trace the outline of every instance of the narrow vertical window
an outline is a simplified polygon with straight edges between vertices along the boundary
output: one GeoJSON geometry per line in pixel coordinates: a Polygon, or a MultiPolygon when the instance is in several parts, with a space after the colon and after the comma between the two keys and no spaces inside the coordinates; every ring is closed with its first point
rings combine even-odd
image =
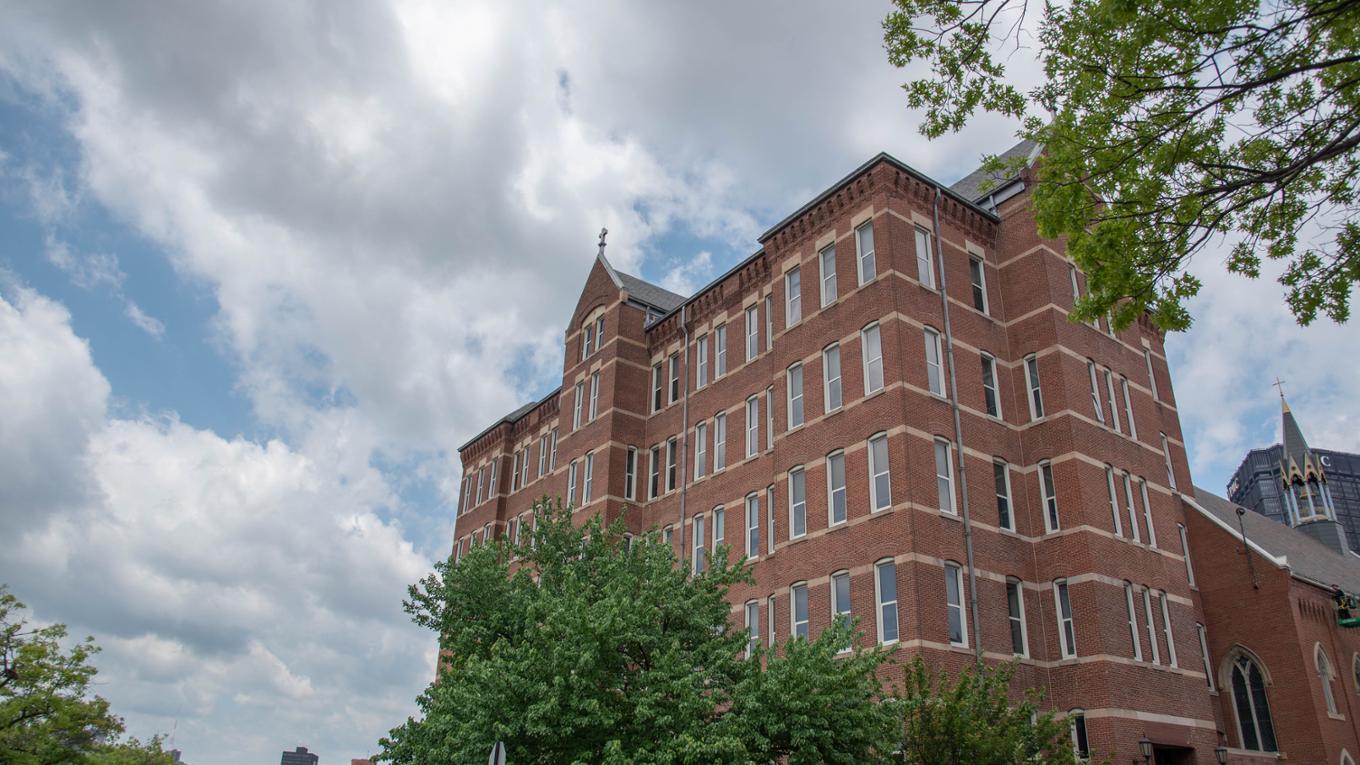
{"type": "Polygon", "coordinates": [[[918,274],[918,280],[922,286],[933,289],[935,288],[934,270],[931,248],[931,234],[927,230],[917,227],[915,231],[916,258],[918,274]]]}
{"type": "Polygon", "coordinates": [[[1028,649],[1023,588],[1023,584],[1018,578],[1008,577],[1006,583],[1008,616],[1013,655],[1023,657],[1028,656],[1028,649]]]}
{"type": "Polygon", "coordinates": [[[755,304],[745,309],[745,335],[746,339],[745,358],[748,362],[756,358],[759,352],[759,332],[758,309],[755,304]]]}
{"type": "Polygon", "coordinates": [[[584,459],[584,474],[582,483],[583,487],[582,492],[582,505],[588,504],[591,500],[593,495],[593,452],[587,452],[584,459]]]}
{"type": "Polygon", "coordinates": [[[838,344],[833,344],[823,350],[822,357],[824,400],[824,412],[830,412],[840,409],[842,405],[841,369],[839,348],[838,344]]]}
{"type": "Polygon", "coordinates": [[[1139,485],[1142,502],[1144,519],[1144,526],[1147,531],[1149,545],[1155,549],[1157,546],[1157,538],[1155,528],[1153,521],[1146,481],[1140,477],[1139,481],[1139,485]]]}
{"type": "Polygon", "coordinates": [[[969,258],[971,290],[973,307],[984,314],[989,313],[988,308],[987,293],[983,260],[979,257],[974,256],[969,258]]]}
{"type": "Polygon", "coordinates": [[[725,413],[718,413],[714,419],[714,434],[713,467],[714,472],[722,471],[725,467],[726,443],[726,427],[727,417],[725,413]]]}
{"type": "Polygon", "coordinates": [[[696,344],[695,356],[696,360],[696,389],[700,389],[706,386],[708,382],[709,356],[709,339],[707,333],[698,337],[696,344]]]}
{"type": "MultiPolygon", "coordinates": [[[[850,576],[848,572],[843,571],[832,574],[830,578],[831,616],[833,625],[842,623],[849,624],[851,619],[850,576]]],[[[849,652],[852,648],[852,644],[848,643],[839,650],[843,653],[849,652]]]]}
{"type": "Polygon", "coordinates": [[[666,525],[662,531],[662,539],[665,545],[674,545],[674,525],[666,525]]]}
{"type": "Polygon", "coordinates": [[[680,366],[678,354],[673,354],[668,358],[669,376],[669,395],[668,404],[675,404],[680,398],[680,366]]]}
{"type": "Polygon", "coordinates": [[[863,285],[875,278],[876,274],[876,265],[873,227],[871,221],[863,224],[855,229],[856,246],[858,262],[859,284],[863,285]]]}
{"type": "Polygon", "coordinates": [[[1128,625],[1132,648],[1132,655],[1134,660],[1141,661],[1143,657],[1135,607],[1133,585],[1126,581],[1123,586],[1126,605],[1126,610],[1128,625]]]}
{"type": "Polygon", "coordinates": [[[1123,431],[1121,424],[1112,372],[1108,369],[1104,369],[1103,373],[1107,397],[1109,401],[1111,419],[1110,423],[1113,429],[1117,433],[1122,433],[1123,431]]]}
{"type": "Polygon", "coordinates": [[[775,644],[776,640],[776,599],[774,595],[770,595],[766,600],[767,610],[767,614],[768,646],[772,648],[775,644]]]}
{"type": "Polygon", "coordinates": [[[1129,434],[1132,438],[1137,439],[1137,432],[1132,405],[1129,385],[1127,377],[1121,376],[1120,381],[1124,402],[1125,418],[1128,428],[1129,434]]]}
{"type": "Polygon", "coordinates": [[[659,362],[652,366],[652,397],[651,404],[653,412],[660,411],[663,405],[663,395],[664,385],[662,364],[659,362]]]}
{"type": "Polygon", "coordinates": [[[574,460],[569,463],[568,470],[568,478],[566,499],[568,505],[573,507],[577,506],[575,502],[578,474],[578,462],[574,460]]]}
{"type": "Polygon", "coordinates": [[[722,378],[727,372],[727,327],[725,323],[714,328],[714,379],[722,378]]]}
{"type": "Polygon", "coordinates": [[[1144,588],[1141,593],[1146,631],[1150,646],[1151,662],[1160,664],[1160,650],[1157,637],[1152,604],[1152,597],[1150,588],[1144,588]]]}
{"type": "Polygon", "coordinates": [[[499,485],[497,481],[497,470],[499,462],[499,456],[490,463],[490,467],[488,483],[488,499],[495,497],[499,491],[499,485]]]}
{"type": "Polygon", "coordinates": [[[581,427],[583,410],[585,402],[584,399],[584,383],[578,382],[574,387],[573,424],[573,430],[577,430],[581,427]]]}
{"type": "Polygon", "coordinates": [[[947,612],[948,638],[951,644],[963,646],[967,645],[966,622],[966,616],[964,608],[962,571],[958,564],[950,562],[944,565],[947,612]]]}
{"type": "Polygon", "coordinates": [[[928,386],[930,393],[939,396],[944,396],[944,378],[943,374],[941,341],[939,333],[934,329],[927,327],[924,331],[924,339],[928,386]]]}
{"type": "Polygon", "coordinates": [[[1106,465],[1105,470],[1107,485],[1108,499],[1112,516],[1112,525],[1114,533],[1118,536],[1123,536],[1123,532],[1121,527],[1120,512],[1118,504],[1114,473],[1112,466],[1106,465]]]}
{"type": "Polygon", "coordinates": [[[1084,761],[1088,760],[1090,756],[1090,747],[1084,714],[1074,711],[1069,716],[1074,753],[1079,760],[1084,761]]]}
{"type": "Polygon", "coordinates": [[[652,446],[649,452],[649,475],[648,498],[654,499],[660,496],[661,486],[660,482],[661,468],[661,461],[660,446],[652,446]]]}
{"type": "Polygon", "coordinates": [[[937,438],[934,443],[935,464],[937,480],[938,506],[942,512],[953,514],[957,513],[954,499],[952,455],[949,442],[937,438]]]}
{"type": "Polygon", "coordinates": [[[899,628],[897,600],[896,566],[892,560],[884,560],[875,563],[875,578],[877,613],[877,635],[879,644],[892,644],[899,640],[899,628]]]}
{"type": "Polygon", "coordinates": [[[666,444],[666,490],[668,493],[676,489],[677,485],[677,465],[678,459],[677,450],[677,438],[671,437],[666,444]]]}
{"type": "Polygon", "coordinates": [[[520,483],[522,487],[527,485],[529,481],[529,472],[531,445],[525,445],[523,448],[523,458],[521,462],[521,479],[520,483]]]}
{"type": "Polygon", "coordinates": [[[1076,656],[1075,633],[1068,583],[1065,578],[1054,581],[1055,611],[1058,623],[1058,634],[1062,658],[1071,658],[1076,656]]]}
{"type": "Polygon", "coordinates": [[[766,422],[766,449],[772,449],[774,446],[774,438],[775,434],[774,423],[774,390],[773,386],[769,386],[766,390],[765,402],[766,422]]]}
{"type": "Polygon", "coordinates": [[[892,505],[891,490],[891,482],[888,451],[888,440],[886,434],[878,434],[868,441],[868,462],[870,481],[870,512],[875,512],[888,509],[892,505]]]}
{"type": "Polygon", "coordinates": [[[517,450],[513,455],[510,490],[512,494],[518,490],[519,463],[520,455],[517,450]]]}
{"type": "Polygon", "coordinates": [[[803,365],[799,363],[790,367],[786,372],[788,401],[787,405],[787,429],[792,429],[802,426],[805,420],[804,405],[803,376],[803,365]]]}
{"type": "Polygon", "coordinates": [[[537,478],[542,478],[545,473],[548,449],[548,443],[549,437],[544,434],[540,439],[539,455],[537,473],[537,478]]]}
{"type": "Polygon", "coordinates": [[[790,592],[791,638],[807,638],[809,621],[808,612],[808,594],[806,582],[792,585],[790,592]]]}
{"type": "Polygon", "coordinates": [[[753,396],[746,400],[746,420],[745,457],[749,458],[755,456],[759,448],[759,397],[753,396]]]}
{"type": "Polygon", "coordinates": [[[556,467],[557,448],[558,436],[558,429],[554,428],[551,432],[550,457],[549,471],[555,471],[556,467]]]}
{"type": "Polygon", "coordinates": [[[592,329],[590,325],[586,325],[581,332],[581,345],[580,343],[581,356],[580,360],[583,361],[590,355],[591,349],[592,329]]]}
{"type": "Polygon", "coordinates": [[[761,521],[759,497],[758,493],[754,492],[745,497],[745,534],[746,556],[752,559],[759,557],[760,525],[761,521]]]}
{"type": "Polygon", "coordinates": [[[597,351],[602,350],[604,345],[605,329],[605,318],[603,314],[596,318],[595,329],[595,347],[597,351]]]}
{"type": "Polygon", "coordinates": [[[1168,596],[1166,592],[1162,592],[1159,597],[1163,628],[1163,636],[1167,646],[1167,654],[1170,667],[1178,667],[1178,662],[1176,647],[1174,641],[1174,633],[1171,622],[1168,600],[1168,596]]]}
{"type": "Polygon", "coordinates": [[[708,435],[706,423],[701,422],[696,425],[694,439],[694,481],[703,478],[706,473],[708,435]]]}
{"type": "Polygon", "coordinates": [[[712,548],[715,552],[719,546],[725,544],[725,509],[720,505],[713,509],[712,514],[712,548]]]}
{"type": "Polygon", "coordinates": [[[625,462],[625,499],[632,501],[636,499],[636,489],[637,467],[638,449],[633,446],[627,447],[625,462]]]}
{"type": "Polygon", "coordinates": [[[1031,354],[1024,359],[1029,394],[1028,398],[1030,408],[1031,420],[1036,420],[1044,417],[1044,412],[1037,355],[1031,354]]]}
{"type": "Polygon", "coordinates": [[[1088,360],[1087,364],[1090,386],[1090,393],[1093,405],[1096,420],[1102,424],[1105,424],[1105,419],[1103,411],[1103,406],[1100,398],[1098,378],[1096,367],[1093,361],[1088,360]]]}
{"type": "Polygon", "coordinates": [[[861,343],[863,359],[865,394],[869,395],[883,389],[884,385],[884,375],[879,324],[874,323],[861,331],[861,343]]]}
{"type": "Polygon", "coordinates": [[[753,655],[759,644],[760,638],[760,627],[759,622],[760,614],[759,603],[755,600],[746,601],[744,608],[746,627],[748,638],[744,656],[749,659],[753,655]]]}
{"type": "Polygon", "coordinates": [[[1211,692],[1216,690],[1214,679],[1214,674],[1211,668],[1211,661],[1207,643],[1207,639],[1206,630],[1203,624],[1197,623],[1196,628],[1199,646],[1201,650],[1201,655],[1203,668],[1208,688],[1211,692]]]}
{"type": "Polygon", "coordinates": [[[1178,533],[1180,541],[1187,579],[1189,586],[1193,587],[1197,587],[1193,566],[1188,547],[1188,541],[1185,526],[1181,524],[1177,524],[1178,533]]]}
{"type": "Polygon", "coordinates": [[[989,416],[1000,418],[1001,412],[999,394],[997,386],[997,380],[995,360],[992,356],[984,353],[981,357],[982,382],[986,412],[989,416]]]}
{"type": "Polygon", "coordinates": [[[1169,441],[1167,437],[1164,433],[1159,433],[1160,441],[1163,453],[1168,485],[1174,491],[1177,487],[1171,454],[1169,441]]]}
{"type": "Polygon", "coordinates": [[[788,477],[789,516],[789,539],[801,538],[806,532],[806,477],[804,469],[800,466],[790,470],[788,477]]]}
{"type": "Polygon", "coordinates": [[[589,415],[589,420],[592,421],[598,417],[598,402],[600,379],[600,372],[596,371],[591,376],[589,415]]]}
{"type": "Polygon", "coordinates": [[[479,505],[483,500],[484,476],[485,466],[478,468],[477,477],[476,498],[474,506],[479,505]]]}
{"type": "Polygon", "coordinates": [[[785,276],[786,310],[786,326],[790,327],[801,321],[801,268],[795,265],[785,276]]]}
{"type": "Polygon", "coordinates": [[[1146,368],[1148,376],[1149,386],[1154,401],[1160,401],[1159,393],[1155,375],[1151,351],[1145,347],[1144,353],[1146,368]]]}
{"type": "Polygon", "coordinates": [[[765,350],[768,351],[772,350],[774,337],[773,312],[773,302],[772,297],[767,295],[764,299],[765,325],[765,350]]]}
{"type": "Polygon", "coordinates": [[[1040,462],[1039,469],[1041,487],[1044,505],[1045,531],[1050,533],[1061,529],[1054,480],[1051,463],[1047,462],[1040,462]]]}
{"type": "Polygon", "coordinates": [[[829,455],[826,460],[828,503],[828,525],[832,526],[846,522],[847,516],[844,452],[836,452],[829,455]]]}
{"type": "Polygon", "coordinates": [[[697,514],[694,518],[692,527],[693,547],[692,565],[695,573],[702,573],[705,568],[706,539],[705,526],[705,518],[703,514],[697,514]]]}
{"type": "Polygon", "coordinates": [[[821,306],[825,307],[835,302],[838,296],[837,291],[835,252],[834,244],[822,250],[819,254],[821,293],[821,306]]]}
{"type": "Polygon", "coordinates": [[[993,462],[994,472],[994,480],[998,518],[998,526],[1008,530],[1015,530],[1012,508],[1011,490],[1008,464],[1000,459],[993,462]]]}

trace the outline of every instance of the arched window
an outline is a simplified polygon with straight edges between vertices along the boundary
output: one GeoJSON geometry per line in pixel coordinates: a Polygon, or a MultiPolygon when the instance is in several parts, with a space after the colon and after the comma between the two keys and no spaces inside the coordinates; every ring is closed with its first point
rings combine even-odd
{"type": "Polygon", "coordinates": [[[1332,686],[1333,673],[1330,661],[1320,644],[1315,644],[1315,665],[1326,703],[1329,715],[1337,715],[1338,712],[1332,686]]]}
{"type": "Polygon", "coordinates": [[[1260,668],[1250,657],[1240,651],[1232,655],[1228,669],[1228,683],[1232,690],[1241,746],[1247,750],[1274,752],[1278,750],[1267,698],[1265,677],[1260,668]]]}

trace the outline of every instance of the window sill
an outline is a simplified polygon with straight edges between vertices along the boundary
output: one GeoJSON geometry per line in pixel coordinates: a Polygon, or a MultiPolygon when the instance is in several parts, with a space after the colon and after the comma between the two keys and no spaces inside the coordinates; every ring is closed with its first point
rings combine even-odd
{"type": "Polygon", "coordinates": [[[956,513],[948,512],[942,510],[938,510],[937,513],[940,517],[961,523],[962,519],[960,515],[956,513]]]}
{"type": "Polygon", "coordinates": [[[864,396],[864,401],[883,395],[886,391],[886,386],[878,389],[871,392],[866,392],[864,396]]]}

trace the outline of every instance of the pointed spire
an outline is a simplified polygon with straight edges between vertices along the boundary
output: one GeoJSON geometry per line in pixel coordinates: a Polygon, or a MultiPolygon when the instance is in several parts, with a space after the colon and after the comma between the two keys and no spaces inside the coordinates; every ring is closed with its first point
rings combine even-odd
{"type": "Polygon", "coordinates": [[[610,277],[616,288],[623,289],[623,283],[618,273],[613,267],[605,255],[606,239],[608,232],[607,228],[602,227],[600,231],[597,258],[603,266],[610,277]]]}
{"type": "Polygon", "coordinates": [[[1325,480],[1319,461],[1315,458],[1289,405],[1283,391],[1283,381],[1277,377],[1274,384],[1279,390],[1282,414],[1282,483],[1287,486],[1293,481],[1325,480]]]}

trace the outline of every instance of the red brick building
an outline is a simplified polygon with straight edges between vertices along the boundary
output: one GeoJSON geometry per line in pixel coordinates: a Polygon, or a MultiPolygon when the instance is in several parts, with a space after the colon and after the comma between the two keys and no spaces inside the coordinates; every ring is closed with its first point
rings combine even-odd
{"type": "MultiPolygon", "coordinates": [[[[888,155],[878,155],[765,233],[755,254],[688,299],[613,270],[601,250],[564,332],[565,358],[561,389],[499,420],[459,450],[465,468],[455,551],[493,535],[515,534],[537,496],[563,495],[586,516],[624,517],[632,533],[661,528],[685,566],[701,566],[719,542],[750,556],[756,584],[733,592],[734,619],[763,641],[819,632],[841,610],[860,617],[865,642],[892,642],[954,671],[975,659],[1020,660],[1022,682],[1045,689],[1054,708],[1077,715],[1080,745],[1117,763],[1139,758],[1137,741],[1145,736],[1157,745],[1157,763],[1212,762],[1221,727],[1219,703],[1208,693],[1196,628],[1205,619],[1188,578],[1181,535],[1188,513],[1176,491],[1191,485],[1161,334],[1146,322],[1119,332],[1066,319],[1084,280],[1056,242],[1039,239],[1029,207],[1030,170],[982,192],[978,173],[946,188],[888,155]]],[[[1034,160],[1034,147],[1023,143],[1011,152],[1034,160]]]]}

